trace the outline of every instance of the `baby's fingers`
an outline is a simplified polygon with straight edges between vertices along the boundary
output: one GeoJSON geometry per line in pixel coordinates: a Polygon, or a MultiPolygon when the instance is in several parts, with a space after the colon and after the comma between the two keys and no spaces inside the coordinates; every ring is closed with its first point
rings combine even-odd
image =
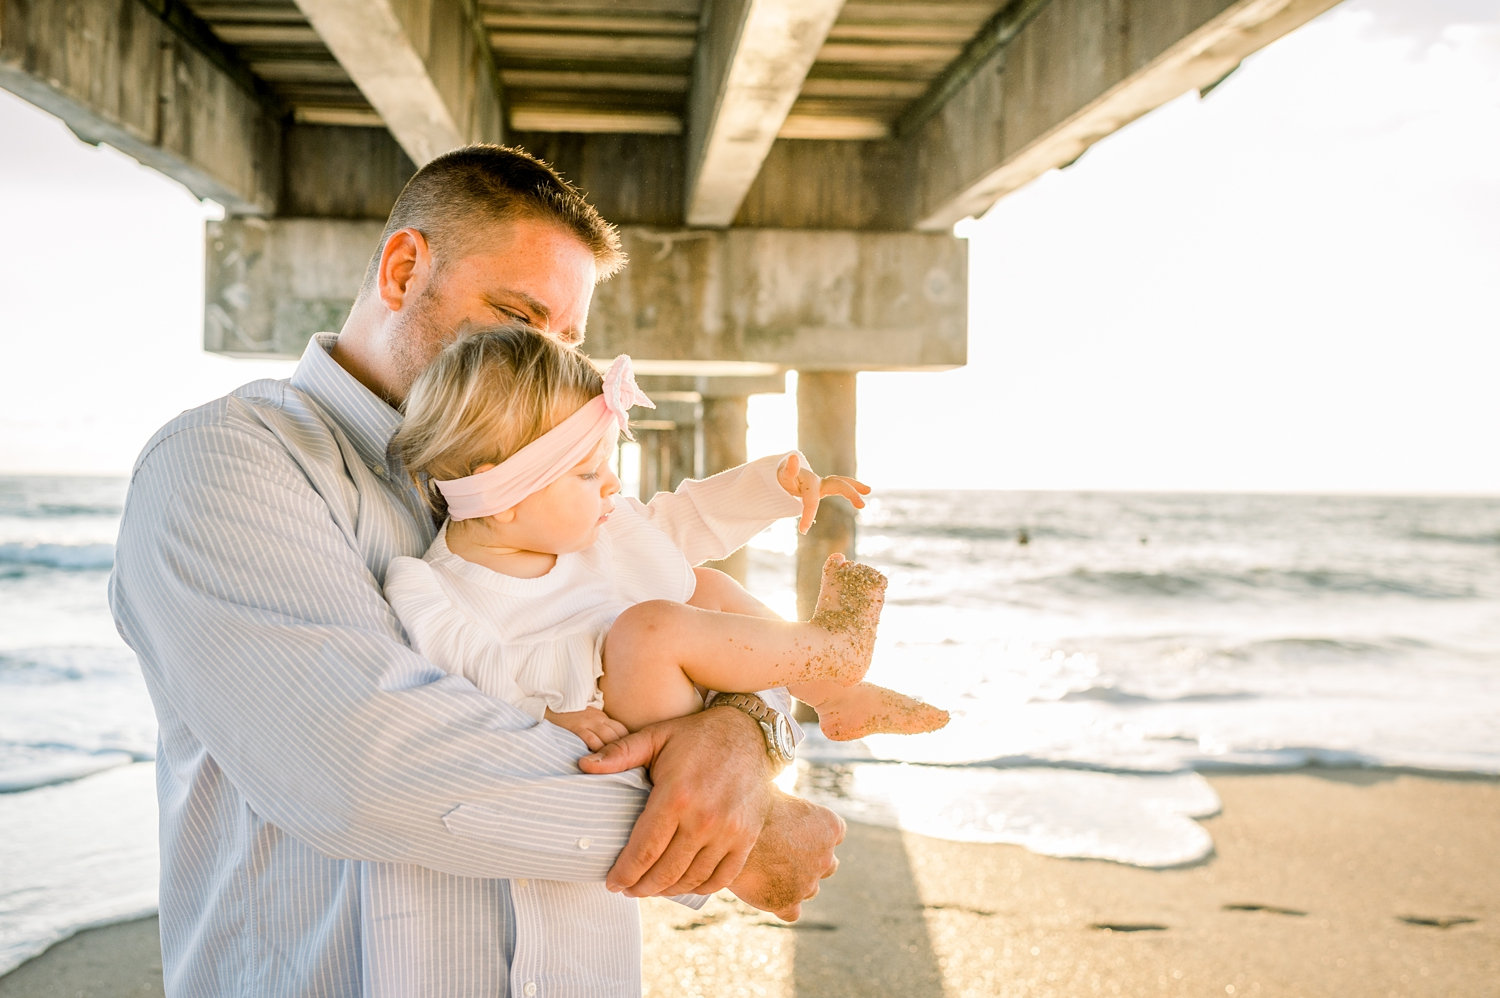
{"type": "Polygon", "coordinates": [[[822,480],[820,491],[822,496],[840,496],[846,499],[856,508],[863,508],[865,504],[862,497],[871,491],[870,487],[849,476],[828,476],[822,480]]]}

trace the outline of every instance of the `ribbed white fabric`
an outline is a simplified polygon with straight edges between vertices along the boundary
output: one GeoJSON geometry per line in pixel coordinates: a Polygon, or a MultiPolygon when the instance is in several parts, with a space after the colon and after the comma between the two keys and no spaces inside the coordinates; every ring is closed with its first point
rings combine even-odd
{"type": "Polygon", "coordinates": [[[509,879],[602,882],[649,792],[642,771],[596,777],[578,772],[579,740],[439,669],[408,648],[381,588],[390,558],[424,552],[436,532],[417,495],[386,453],[400,416],[329,358],[331,334],[313,340],[290,381],[259,381],[173,420],[149,441],[132,474],[109,593],[118,629],[140,659],[159,722],[158,776],[162,856],[161,927],[166,993],[170,996],[349,996],[382,994],[381,979],[421,980],[409,995],[624,995],[618,981],[579,982],[570,968],[588,944],[589,924],[544,919],[509,879]],[[425,866],[432,886],[408,918],[367,908],[369,861],[425,866]],[[374,945],[365,932],[382,918],[391,928],[374,945]]]}
{"type": "Polygon", "coordinates": [[[773,455],[701,480],[687,480],[673,493],[660,493],[647,504],[620,495],[596,542],[585,551],[561,554],[551,572],[536,578],[515,578],[471,563],[452,553],[446,544],[446,523],[421,560],[398,556],[388,567],[385,591],[414,648],[434,664],[470,679],[482,692],[508,700],[539,720],[546,710],[573,711],[603,704],[597,689],[603,638],[610,624],[627,607],[653,598],[687,602],[694,590],[693,564],[727,556],[772,522],[801,513],[801,503],[780,487],[775,474],[782,458],[773,455]]]}

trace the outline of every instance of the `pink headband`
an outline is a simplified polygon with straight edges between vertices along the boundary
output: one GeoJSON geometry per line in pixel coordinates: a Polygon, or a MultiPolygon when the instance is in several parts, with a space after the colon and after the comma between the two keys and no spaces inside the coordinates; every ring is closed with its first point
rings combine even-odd
{"type": "Polygon", "coordinates": [[[633,441],[628,425],[628,409],[635,405],[656,408],[635,383],[628,355],[618,355],[603,377],[603,394],[594,398],[557,425],[491,469],[467,477],[435,483],[447,501],[450,520],[461,520],[485,516],[512,508],[528,496],[558,480],[592,453],[605,430],[612,424],[633,441]]]}

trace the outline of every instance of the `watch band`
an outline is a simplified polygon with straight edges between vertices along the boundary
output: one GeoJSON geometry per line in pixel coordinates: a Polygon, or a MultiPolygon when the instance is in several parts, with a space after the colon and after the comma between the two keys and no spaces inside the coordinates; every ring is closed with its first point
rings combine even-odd
{"type": "Polygon", "coordinates": [[[727,706],[741,711],[756,720],[760,726],[765,740],[767,753],[777,764],[784,766],[793,762],[793,745],[789,723],[782,714],[772,708],[759,697],[753,694],[735,692],[716,694],[710,706],[727,706]]]}

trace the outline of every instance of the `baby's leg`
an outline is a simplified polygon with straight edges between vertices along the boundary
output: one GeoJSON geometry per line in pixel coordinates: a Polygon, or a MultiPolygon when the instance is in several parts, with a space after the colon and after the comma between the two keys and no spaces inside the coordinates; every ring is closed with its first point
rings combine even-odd
{"type": "Polygon", "coordinates": [[[917,699],[865,681],[848,687],[824,681],[793,684],[789,689],[797,697],[813,706],[818,712],[820,730],[831,740],[851,740],[877,733],[911,734],[932,731],[945,726],[949,720],[948,712],[917,699]]]}
{"type": "Polygon", "coordinates": [[[741,597],[716,581],[703,600],[741,606],[751,613],[724,612],[663,600],[648,601],[625,610],[610,629],[604,644],[604,670],[600,684],[609,713],[632,730],[665,718],[692,712],[699,705],[695,685],[723,691],[750,691],[814,680],[831,680],[836,686],[857,683],[868,669],[886,579],[869,567],[848,563],[835,554],[825,566],[818,608],[810,622],[783,622],[747,594],[741,597]]]}

